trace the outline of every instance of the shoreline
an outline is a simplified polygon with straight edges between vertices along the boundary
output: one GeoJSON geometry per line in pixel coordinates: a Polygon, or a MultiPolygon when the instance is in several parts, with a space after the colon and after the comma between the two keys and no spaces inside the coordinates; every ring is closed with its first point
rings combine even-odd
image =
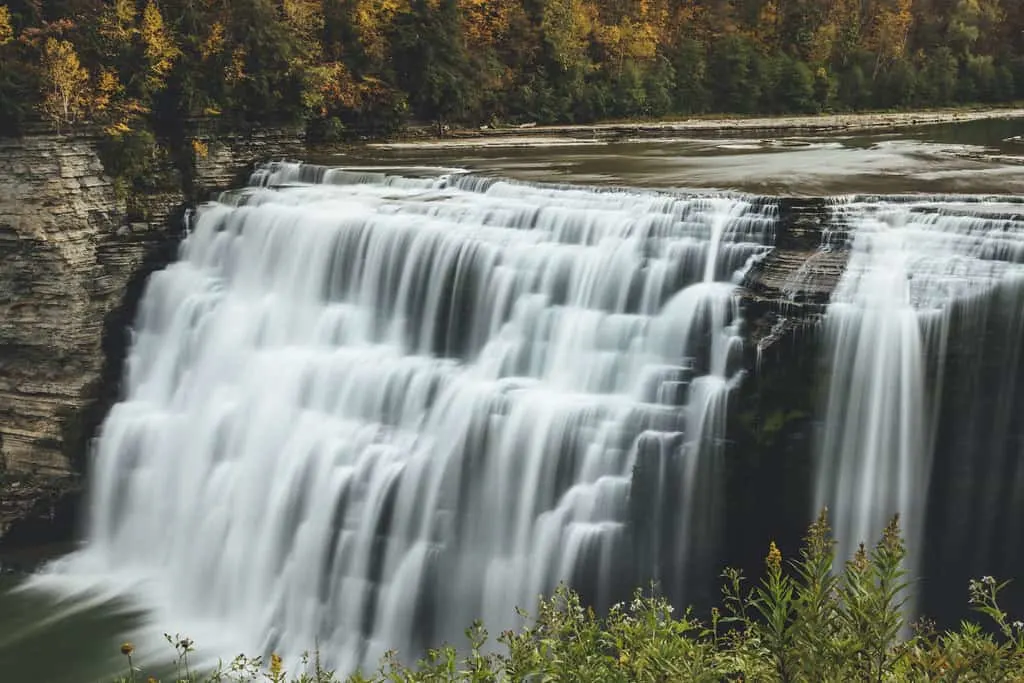
{"type": "Polygon", "coordinates": [[[455,129],[443,138],[435,134],[422,137],[410,136],[411,130],[391,140],[364,142],[361,146],[378,149],[481,146],[575,145],[627,139],[660,137],[685,139],[695,134],[713,135],[761,133],[782,133],[815,135],[844,132],[886,132],[926,126],[1000,119],[1024,118],[1024,107],[1015,106],[1002,108],[950,109],[897,112],[862,112],[831,114],[739,117],[711,116],[659,121],[627,121],[584,124],[523,125],[515,127],[472,129],[455,129]]]}

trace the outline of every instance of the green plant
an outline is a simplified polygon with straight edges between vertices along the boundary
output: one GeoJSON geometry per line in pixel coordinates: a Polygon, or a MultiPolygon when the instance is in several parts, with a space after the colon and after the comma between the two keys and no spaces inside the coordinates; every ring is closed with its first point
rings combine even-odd
{"type": "MultiPolygon", "coordinates": [[[[723,681],[810,682],[887,681],[1024,681],[1024,622],[1012,621],[999,605],[999,595],[1006,585],[986,576],[969,584],[970,603],[993,624],[991,630],[966,620],[957,630],[939,633],[926,622],[919,622],[905,638],[903,608],[909,586],[902,565],[906,552],[895,517],[872,549],[862,548],[838,570],[827,517],[824,511],[809,528],[798,556],[787,562],[774,542],[770,544],[762,580],[749,589],[740,570],[725,569],[722,605],[711,610],[708,622],[697,619],[689,609],[678,616],[654,587],[636,592],[629,604],[617,604],[600,617],[573,590],[561,585],[550,598],[540,600],[534,616],[520,610],[521,628],[504,632],[491,644],[485,627],[478,622],[466,631],[467,647],[459,649],[449,645],[429,650],[420,661],[407,666],[395,651],[387,653],[376,673],[356,673],[344,679],[349,683],[415,683],[517,681],[591,681],[598,682],[723,681]]],[[[301,671],[288,676],[281,659],[273,653],[267,666],[261,658],[240,657],[202,676],[188,666],[193,641],[177,635],[166,637],[177,653],[175,683],[246,683],[263,680],[273,683],[339,683],[343,680],[321,666],[318,651],[301,659],[301,671]]],[[[129,653],[129,676],[120,682],[135,681],[129,653]]]]}

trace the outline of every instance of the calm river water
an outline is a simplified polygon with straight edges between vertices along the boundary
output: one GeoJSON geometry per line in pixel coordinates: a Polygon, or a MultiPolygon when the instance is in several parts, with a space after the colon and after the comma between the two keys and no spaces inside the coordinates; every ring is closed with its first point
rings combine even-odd
{"type": "Polygon", "coordinates": [[[852,193],[1017,193],[1024,189],[1024,118],[931,126],[900,133],[822,136],[704,137],[700,139],[643,139],[613,141],[532,138],[534,144],[490,145],[487,140],[449,141],[416,146],[386,145],[320,159],[327,163],[447,166],[527,180],[672,188],[715,188],[774,194],[825,195],[852,193]]]}

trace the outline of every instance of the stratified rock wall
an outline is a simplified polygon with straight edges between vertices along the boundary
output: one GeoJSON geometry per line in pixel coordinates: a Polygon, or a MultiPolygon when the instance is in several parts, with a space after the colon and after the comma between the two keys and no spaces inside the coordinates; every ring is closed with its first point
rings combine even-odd
{"type": "Polygon", "coordinates": [[[194,187],[196,200],[201,202],[209,199],[217,192],[244,184],[257,162],[288,159],[301,157],[305,150],[304,134],[301,130],[271,129],[244,135],[238,134],[232,135],[209,133],[197,131],[196,140],[202,143],[203,152],[196,154],[195,163],[194,187]]]}
{"type": "Polygon", "coordinates": [[[94,138],[38,135],[17,139],[0,139],[0,447],[0,538],[17,521],[36,514],[52,514],[57,498],[76,488],[81,431],[86,408],[101,394],[100,379],[104,364],[103,340],[108,317],[122,306],[127,284],[151,252],[177,239],[167,228],[167,213],[182,201],[181,195],[160,198],[161,207],[150,220],[127,222],[125,200],[117,195],[97,156],[94,138]]]}
{"type": "Polygon", "coordinates": [[[816,325],[845,269],[849,254],[845,227],[838,219],[831,200],[823,198],[788,198],[780,198],[779,222],[774,249],[748,270],[741,284],[741,292],[749,328],[748,347],[755,350],[758,358],[785,337],[802,334],[808,327],[816,325]]]}

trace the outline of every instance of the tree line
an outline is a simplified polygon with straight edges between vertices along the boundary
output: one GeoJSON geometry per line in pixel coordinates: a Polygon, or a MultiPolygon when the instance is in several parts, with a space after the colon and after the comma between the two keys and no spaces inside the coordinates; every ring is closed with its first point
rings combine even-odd
{"type": "Polygon", "coordinates": [[[9,0],[0,6],[0,133],[17,133],[25,123],[43,117],[59,128],[90,120],[114,133],[144,126],[160,133],[197,118],[220,120],[232,127],[303,123],[314,139],[333,139],[349,134],[376,136],[393,133],[410,120],[468,125],[572,122],[706,113],[772,114],[1005,102],[1024,96],[1024,2],[1011,0],[49,0],[9,0]]]}

